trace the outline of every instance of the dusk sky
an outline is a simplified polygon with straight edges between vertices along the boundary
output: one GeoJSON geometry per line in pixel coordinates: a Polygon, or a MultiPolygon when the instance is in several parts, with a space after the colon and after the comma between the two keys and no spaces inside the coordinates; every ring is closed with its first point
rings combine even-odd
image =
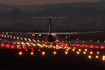
{"type": "Polygon", "coordinates": [[[84,2],[96,2],[100,0],[0,0],[0,4],[5,4],[18,5],[28,5],[41,4],[46,4],[50,3],[51,4],[62,3],[69,2],[67,3],[74,2],[81,2],[79,1],[84,2]]]}

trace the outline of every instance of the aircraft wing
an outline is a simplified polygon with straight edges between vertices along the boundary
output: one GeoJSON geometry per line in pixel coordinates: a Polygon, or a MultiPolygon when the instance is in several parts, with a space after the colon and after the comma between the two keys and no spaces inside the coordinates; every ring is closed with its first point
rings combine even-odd
{"type": "MultiPolygon", "coordinates": [[[[60,35],[73,34],[71,35],[78,34],[83,34],[96,33],[100,33],[104,31],[90,31],[88,32],[53,32],[52,34],[56,35],[60,35]]],[[[47,35],[50,33],[46,32],[7,32],[10,33],[14,33],[21,34],[19,33],[26,34],[36,34],[47,35]]]]}

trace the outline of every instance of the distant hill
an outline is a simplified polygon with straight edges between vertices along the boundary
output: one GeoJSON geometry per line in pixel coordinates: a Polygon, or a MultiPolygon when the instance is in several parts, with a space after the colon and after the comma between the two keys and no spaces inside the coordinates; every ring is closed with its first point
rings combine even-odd
{"type": "Polygon", "coordinates": [[[30,12],[31,14],[35,14],[42,11],[46,9],[58,8],[64,5],[66,6],[78,8],[84,8],[82,7],[87,8],[93,7],[97,9],[105,9],[105,1],[100,1],[98,2],[82,2],[68,3],[63,3],[55,4],[51,4],[37,5],[8,5],[0,4],[0,13],[4,13],[9,12],[16,8],[18,8],[26,12],[30,12]]]}

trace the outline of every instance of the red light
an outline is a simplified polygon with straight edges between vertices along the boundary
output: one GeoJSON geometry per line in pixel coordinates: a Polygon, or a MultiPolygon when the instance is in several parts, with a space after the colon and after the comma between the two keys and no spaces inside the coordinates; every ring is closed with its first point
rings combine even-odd
{"type": "Polygon", "coordinates": [[[11,46],[8,44],[6,44],[6,48],[9,48],[11,46]]]}
{"type": "Polygon", "coordinates": [[[17,46],[17,49],[21,49],[21,47],[19,46],[17,46]]]}
{"type": "Polygon", "coordinates": [[[47,42],[43,42],[46,44],[47,44],[47,42]]]}
{"type": "Polygon", "coordinates": [[[28,49],[25,50],[28,51],[28,49]]]}
{"type": "Polygon", "coordinates": [[[89,45],[85,45],[85,47],[89,47],[89,45]]]}
{"type": "Polygon", "coordinates": [[[75,45],[78,47],[81,45],[79,44],[75,45]]]}
{"type": "Polygon", "coordinates": [[[6,45],[2,43],[1,46],[2,47],[4,47],[6,45]]]}
{"type": "Polygon", "coordinates": [[[99,46],[95,46],[95,48],[99,48],[99,46]]]}
{"type": "Polygon", "coordinates": [[[76,44],[71,45],[74,46],[76,46],[76,44]]]}
{"type": "Polygon", "coordinates": [[[90,48],[94,48],[94,45],[90,45],[90,48]]]}
{"type": "Polygon", "coordinates": [[[59,43],[56,43],[57,46],[59,43]]]}
{"type": "Polygon", "coordinates": [[[37,50],[40,52],[40,49],[37,50]]]}
{"type": "Polygon", "coordinates": [[[86,45],[84,44],[83,44],[79,47],[84,47],[86,45]]]}
{"type": "Polygon", "coordinates": [[[34,51],[34,49],[31,50],[34,51]]]}
{"type": "Polygon", "coordinates": [[[34,48],[30,48],[28,49],[32,49],[34,48]]]}
{"type": "Polygon", "coordinates": [[[104,49],[104,46],[101,46],[100,49],[104,49]]]}
{"type": "Polygon", "coordinates": [[[28,49],[25,47],[23,47],[23,49],[28,49]]]}
{"type": "Polygon", "coordinates": [[[65,44],[68,45],[68,43],[65,44]]]}
{"type": "Polygon", "coordinates": [[[13,45],[11,45],[11,49],[14,49],[16,47],[13,45]]]}

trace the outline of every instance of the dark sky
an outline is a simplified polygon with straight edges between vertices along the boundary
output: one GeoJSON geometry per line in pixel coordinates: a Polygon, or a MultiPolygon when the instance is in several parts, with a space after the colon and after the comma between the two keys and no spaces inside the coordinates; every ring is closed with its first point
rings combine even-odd
{"type": "Polygon", "coordinates": [[[18,5],[26,5],[39,4],[46,4],[50,3],[51,4],[62,3],[69,2],[67,3],[74,2],[81,2],[79,1],[84,2],[96,2],[100,0],[0,0],[0,4],[5,4],[18,5]]]}

